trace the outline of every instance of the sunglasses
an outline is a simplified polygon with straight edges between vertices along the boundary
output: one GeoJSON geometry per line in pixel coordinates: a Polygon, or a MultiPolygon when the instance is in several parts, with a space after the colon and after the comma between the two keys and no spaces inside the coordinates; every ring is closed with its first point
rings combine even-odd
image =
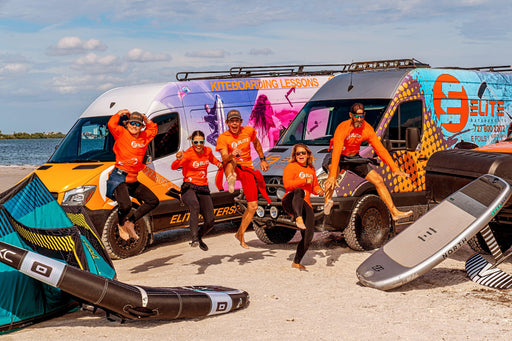
{"type": "Polygon", "coordinates": [[[357,114],[358,113],[353,113],[351,114],[355,117],[353,118],[363,118],[365,117],[365,113],[357,114]]]}
{"type": "Polygon", "coordinates": [[[139,122],[135,122],[133,121],[128,123],[132,126],[141,127],[142,125],[143,124],[139,122]]]}
{"type": "Polygon", "coordinates": [[[203,145],[204,145],[205,141],[203,140],[194,140],[191,142],[195,145],[200,145],[198,144],[203,145]]]}
{"type": "Polygon", "coordinates": [[[300,152],[296,152],[295,155],[297,156],[306,155],[308,154],[307,151],[298,151],[300,152]]]}

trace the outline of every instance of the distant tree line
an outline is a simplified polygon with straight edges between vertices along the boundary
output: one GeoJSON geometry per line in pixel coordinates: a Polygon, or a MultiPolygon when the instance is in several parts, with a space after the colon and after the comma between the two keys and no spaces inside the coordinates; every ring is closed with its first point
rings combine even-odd
{"type": "Polygon", "coordinates": [[[0,130],[0,139],[39,139],[58,138],[62,138],[66,135],[60,132],[51,132],[45,133],[39,132],[33,133],[19,132],[15,132],[12,134],[2,134],[0,130]]]}

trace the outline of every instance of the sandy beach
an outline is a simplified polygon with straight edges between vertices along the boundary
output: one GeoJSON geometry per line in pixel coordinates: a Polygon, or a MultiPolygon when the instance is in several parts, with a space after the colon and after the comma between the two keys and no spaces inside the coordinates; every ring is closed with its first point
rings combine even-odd
{"type": "MultiPolygon", "coordinates": [[[[347,247],[339,233],[316,233],[313,244],[303,261],[308,271],[299,271],[290,267],[298,240],[297,235],[289,244],[267,245],[260,241],[251,229],[245,236],[250,250],[242,249],[234,238],[235,226],[228,224],[220,227],[204,240],[210,248],[207,252],[189,246],[186,231],[159,235],[157,242],[141,255],[127,259],[114,261],[119,280],[127,283],[151,286],[175,286],[213,284],[242,289],[250,293],[251,303],[246,309],[223,315],[199,319],[164,321],[128,321],[123,324],[108,321],[103,312],[78,311],[2,336],[2,340],[215,340],[443,340],[508,340],[512,338],[512,296],[510,291],[489,289],[471,282],[464,271],[464,263],[474,252],[467,246],[423,276],[399,288],[385,292],[359,285],[355,272],[357,268],[371,253],[353,251],[347,247]]],[[[0,166],[0,193],[10,187],[32,170],[32,166],[0,166]]],[[[512,273],[512,264],[507,261],[500,268],[512,273]]]]}

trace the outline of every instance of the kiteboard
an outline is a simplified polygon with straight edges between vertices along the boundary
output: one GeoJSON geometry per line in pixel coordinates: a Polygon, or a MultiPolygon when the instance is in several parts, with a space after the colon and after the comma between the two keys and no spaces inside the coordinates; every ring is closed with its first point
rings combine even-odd
{"type": "Polygon", "coordinates": [[[488,224],[491,219],[496,215],[511,195],[511,189],[508,183],[498,177],[487,174],[478,178],[445,199],[410,226],[384,245],[361,264],[356,271],[357,277],[363,285],[383,290],[388,290],[405,284],[425,273],[454,253],[472,237],[488,224]]]}
{"type": "Polygon", "coordinates": [[[200,317],[225,313],[247,306],[249,302],[249,295],[245,291],[217,286],[160,287],[156,288],[144,286],[131,285],[82,270],[34,252],[20,248],[4,242],[0,242],[0,262],[13,268],[30,277],[57,288],[77,298],[79,302],[84,302],[103,309],[109,314],[119,317],[123,320],[140,319],[170,319],[200,317]]]}

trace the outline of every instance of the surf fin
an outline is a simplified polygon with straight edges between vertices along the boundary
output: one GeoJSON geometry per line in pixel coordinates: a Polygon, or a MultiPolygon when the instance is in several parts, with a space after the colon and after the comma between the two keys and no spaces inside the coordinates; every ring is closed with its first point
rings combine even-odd
{"type": "MultiPolygon", "coordinates": [[[[477,253],[467,260],[465,266],[468,277],[473,281],[481,285],[497,289],[505,289],[512,288],[512,276],[497,267],[499,263],[493,264],[490,263],[477,253]]],[[[506,257],[512,255],[511,253],[506,257]]]]}

